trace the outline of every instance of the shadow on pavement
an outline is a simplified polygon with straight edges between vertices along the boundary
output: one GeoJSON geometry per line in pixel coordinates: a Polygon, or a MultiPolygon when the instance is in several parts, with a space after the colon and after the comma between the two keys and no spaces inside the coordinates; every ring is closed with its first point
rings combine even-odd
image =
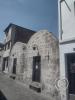
{"type": "Polygon", "coordinates": [[[0,92],[0,100],[7,100],[5,96],[2,92],[1,90],[0,92]]]}

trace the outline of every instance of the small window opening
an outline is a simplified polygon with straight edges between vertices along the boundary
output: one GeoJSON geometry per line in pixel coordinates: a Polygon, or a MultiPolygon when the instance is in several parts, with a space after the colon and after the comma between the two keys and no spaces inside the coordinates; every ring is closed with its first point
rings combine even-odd
{"type": "Polygon", "coordinates": [[[1,55],[0,57],[0,64],[1,62],[1,55]]]}
{"type": "Polygon", "coordinates": [[[36,47],[33,47],[33,50],[36,50],[36,47]]]}

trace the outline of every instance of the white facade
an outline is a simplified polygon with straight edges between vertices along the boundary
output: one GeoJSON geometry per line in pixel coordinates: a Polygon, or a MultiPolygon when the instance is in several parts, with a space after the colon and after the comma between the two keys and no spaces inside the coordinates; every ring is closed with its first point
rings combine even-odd
{"type": "Polygon", "coordinates": [[[11,47],[11,36],[12,28],[10,28],[8,32],[7,34],[6,32],[5,42],[4,40],[5,45],[4,48],[3,59],[2,70],[6,73],[8,73],[9,69],[8,65],[9,67],[8,63],[9,65],[9,59],[11,47]]]}
{"type": "Polygon", "coordinates": [[[64,0],[66,1],[62,0],[59,0],[59,10],[58,8],[59,12],[59,33],[60,31],[59,39],[60,41],[64,41],[69,39],[70,40],[74,39],[75,37],[75,33],[74,35],[75,29],[75,2],[74,4],[75,0],[64,0]],[[61,3],[61,1],[62,1],[62,2],[61,3]],[[63,36],[61,36],[61,35],[62,35],[63,36]],[[62,40],[61,38],[62,37],[62,40]]]}
{"type": "MultiPolygon", "coordinates": [[[[59,42],[60,46],[59,44],[60,52],[60,76],[61,80],[63,78],[69,78],[66,76],[70,76],[67,74],[69,73],[68,70],[68,66],[67,61],[68,63],[68,58],[65,57],[70,54],[74,54],[75,56],[74,52],[75,54],[75,0],[58,0],[58,7],[59,21],[59,42]]],[[[70,97],[69,96],[70,93],[66,91],[65,91],[63,92],[62,92],[61,96],[61,100],[69,100],[70,97]]],[[[69,91],[69,88],[68,89],[69,91]]]]}

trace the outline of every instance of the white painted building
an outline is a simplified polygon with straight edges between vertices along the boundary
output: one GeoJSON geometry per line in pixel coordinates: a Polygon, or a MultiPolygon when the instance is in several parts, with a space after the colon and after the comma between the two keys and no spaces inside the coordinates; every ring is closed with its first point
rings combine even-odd
{"type": "Polygon", "coordinates": [[[62,92],[61,95],[61,100],[75,100],[74,95],[75,97],[75,0],[58,0],[58,6],[59,22],[59,42],[60,46],[59,44],[60,52],[60,77],[61,79],[66,78],[67,78],[69,82],[69,86],[67,90],[65,91],[60,91],[62,92]],[[69,99],[72,98],[74,99],[69,99]]]}

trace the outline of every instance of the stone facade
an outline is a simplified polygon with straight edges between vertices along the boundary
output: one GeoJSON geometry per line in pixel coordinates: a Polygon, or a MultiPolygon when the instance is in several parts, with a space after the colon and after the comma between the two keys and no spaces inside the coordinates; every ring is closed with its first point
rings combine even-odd
{"type": "MultiPolygon", "coordinates": [[[[8,57],[8,62],[6,64],[6,69],[4,70],[3,71],[8,73],[10,77],[12,77],[20,81],[24,82],[24,85],[25,83],[27,87],[29,87],[31,86],[39,88],[40,86],[41,92],[41,93],[47,96],[51,96],[49,97],[53,99],[51,100],[58,100],[58,92],[55,86],[56,82],[55,84],[56,81],[59,77],[59,43],[57,38],[51,33],[46,30],[40,30],[42,31],[35,32],[35,34],[30,35],[30,39],[29,37],[27,42],[27,38],[24,39],[26,39],[25,43],[24,41],[16,41],[13,45],[13,47],[11,44],[10,49],[7,49],[4,51],[3,58],[8,57]],[[8,64],[8,68],[7,66],[8,64]]],[[[6,32],[8,29],[7,27],[6,32]]],[[[12,34],[12,31],[11,32],[12,34]]]]}
{"type": "Polygon", "coordinates": [[[25,63],[27,62],[25,62],[26,48],[26,44],[21,42],[16,42],[13,47],[10,53],[10,57],[9,66],[12,66],[10,67],[9,67],[9,71],[10,75],[15,74],[16,74],[16,79],[21,80],[22,82],[23,78],[24,69],[26,65],[25,63]],[[16,60],[16,67],[15,65],[16,69],[15,67],[15,72],[13,72],[13,66],[14,68],[13,64],[15,58],[16,60]]]}
{"type": "Polygon", "coordinates": [[[23,61],[19,62],[19,60],[17,60],[17,58],[20,59],[20,56],[18,56],[16,57],[15,53],[18,55],[22,54],[19,52],[23,52],[20,50],[24,47],[22,47],[24,42],[24,44],[27,43],[30,38],[35,32],[35,31],[30,30],[14,24],[9,24],[7,28],[4,30],[6,38],[5,37],[4,46],[3,60],[2,64],[3,62],[2,67],[2,71],[6,73],[10,73],[9,72],[11,69],[10,66],[13,67],[11,66],[15,67],[11,70],[14,71],[14,73],[16,73],[16,69],[18,68],[15,68],[17,63],[18,66],[20,66],[20,62],[21,64],[22,62],[23,61]],[[12,60],[14,64],[14,65],[11,64],[11,60],[12,60]],[[15,48],[15,44],[16,46],[18,48],[15,48]],[[13,60],[12,59],[13,57],[15,59],[13,60]],[[16,44],[17,42],[17,46],[16,44]],[[12,53],[13,51],[13,55],[12,53]]]}
{"type": "Polygon", "coordinates": [[[27,51],[26,56],[27,60],[25,61],[27,61],[27,65],[25,66],[27,66],[24,71],[24,79],[26,84],[28,85],[32,83],[33,71],[33,57],[41,56],[39,57],[41,57],[41,61],[40,62],[41,64],[40,69],[41,67],[40,81],[42,92],[43,93],[46,95],[47,95],[55,99],[56,100],[56,98],[58,95],[58,93],[55,87],[55,82],[57,78],[58,80],[59,74],[59,52],[58,41],[56,37],[54,36],[52,35],[54,34],[47,32],[49,31],[43,30],[41,31],[40,31],[34,34],[29,41],[27,45],[27,51]]]}

